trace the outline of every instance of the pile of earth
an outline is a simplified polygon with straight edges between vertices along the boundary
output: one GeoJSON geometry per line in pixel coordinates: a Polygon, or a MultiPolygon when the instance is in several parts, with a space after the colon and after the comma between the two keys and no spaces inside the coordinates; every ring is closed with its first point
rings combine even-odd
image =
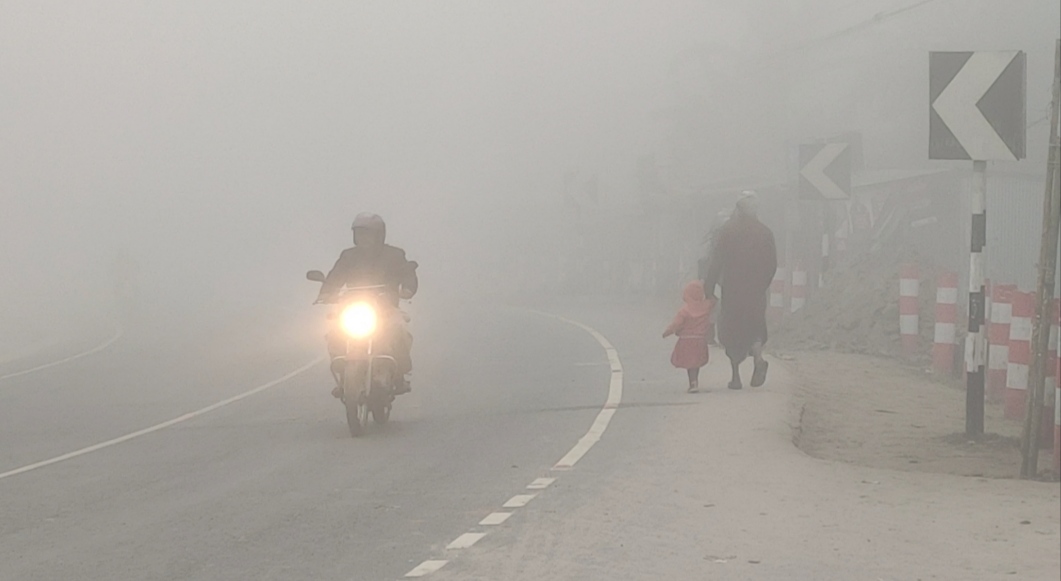
{"type": "MultiPolygon", "coordinates": [[[[824,350],[899,358],[902,354],[899,324],[899,301],[900,271],[903,264],[911,263],[919,265],[920,283],[920,349],[911,362],[921,364],[930,363],[934,332],[937,277],[944,270],[914,249],[907,248],[899,251],[871,253],[841,263],[826,275],[824,288],[809,289],[805,307],[795,314],[790,313],[775,331],[771,340],[775,348],[798,350],[824,350]]],[[[964,317],[959,306],[958,330],[964,328],[964,317]]]]}

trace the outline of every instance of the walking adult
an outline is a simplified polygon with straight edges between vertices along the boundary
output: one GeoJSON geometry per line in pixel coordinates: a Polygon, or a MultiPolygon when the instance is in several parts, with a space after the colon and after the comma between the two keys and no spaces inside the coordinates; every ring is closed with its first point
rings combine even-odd
{"type": "Polygon", "coordinates": [[[719,328],[719,338],[731,363],[732,377],[728,387],[735,390],[743,388],[739,365],[750,356],[754,359],[754,369],[750,384],[753,388],[764,385],[769,364],[763,357],[763,347],[768,338],[766,316],[769,289],[777,268],[776,246],[772,231],[758,219],[758,197],[754,191],[745,191],[741,195],[732,216],[719,231],[715,238],[704,284],[705,293],[710,297],[714,297],[716,286],[721,286],[719,328]]]}

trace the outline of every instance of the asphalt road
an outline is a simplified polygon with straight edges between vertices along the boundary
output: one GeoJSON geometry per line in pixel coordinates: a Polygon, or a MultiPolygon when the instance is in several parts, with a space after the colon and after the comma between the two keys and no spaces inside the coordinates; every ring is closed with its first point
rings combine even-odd
{"type": "MultiPolygon", "coordinates": [[[[598,341],[581,329],[529,311],[442,303],[414,305],[415,391],[398,400],[390,424],[359,439],[349,438],[341,406],[329,396],[330,376],[320,363],[283,382],[218,409],[120,443],[0,479],[0,579],[166,580],[277,579],[351,580],[396,579],[428,559],[534,479],[543,476],[585,434],[608,394],[609,363],[598,341]]],[[[267,384],[315,360],[323,350],[318,312],[262,316],[247,314],[185,324],[181,330],[131,329],[106,350],[53,367],[0,381],[0,475],[154,426],[267,384]]],[[[103,332],[0,367],[0,376],[78,353],[106,339],[103,332]]]]}

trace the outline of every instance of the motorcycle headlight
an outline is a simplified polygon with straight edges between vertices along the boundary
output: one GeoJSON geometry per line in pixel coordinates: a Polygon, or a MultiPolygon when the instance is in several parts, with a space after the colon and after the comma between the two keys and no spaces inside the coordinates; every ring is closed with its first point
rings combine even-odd
{"type": "Polygon", "coordinates": [[[363,339],[373,334],[376,329],[377,323],[377,315],[375,310],[371,304],[363,303],[354,303],[346,307],[343,311],[340,318],[342,327],[345,333],[355,339],[363,339]]]}

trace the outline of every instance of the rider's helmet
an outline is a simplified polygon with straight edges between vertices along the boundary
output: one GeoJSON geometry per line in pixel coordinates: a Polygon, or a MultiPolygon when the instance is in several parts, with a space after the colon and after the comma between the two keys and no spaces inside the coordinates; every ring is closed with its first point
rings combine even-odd
{"type": "Polygon", "coordinates": [[[384,221],[379,215],[365,212],[357,215],[352,224],[351,230],[354,232],[355,244],[356,246],[357,232],[360,230],[365,230],[377,233],[379,242],[384,243],[386,236],[386,226],[384,221]]]}
{"type": "Polygon", "coordinates": [[[758,213],[758,194],[753,190],[743,190],[736,205],[736,214],[751,217],[756,217],[758,213]]]}

